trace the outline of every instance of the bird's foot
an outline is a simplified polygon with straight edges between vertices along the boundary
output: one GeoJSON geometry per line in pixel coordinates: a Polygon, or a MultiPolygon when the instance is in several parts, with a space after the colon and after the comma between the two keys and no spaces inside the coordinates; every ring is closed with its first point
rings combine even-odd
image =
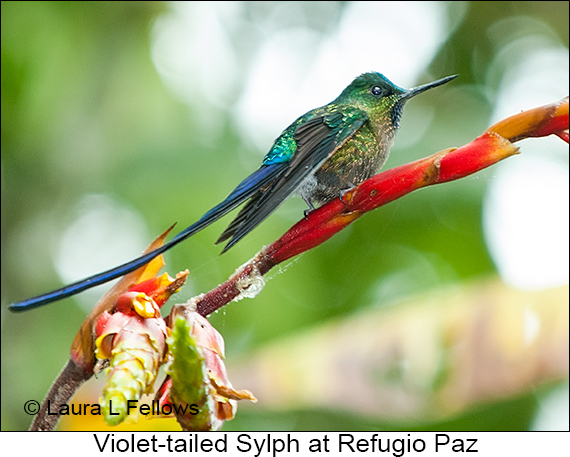
{"type": "Polygon", "coordinates": [[[303,199],[305,202],[309,207],[308,209],[304,210],[304,218],[307,219],[308,219],[308,214],[312,212],[315,208],[311,201],[307,198],[303,196],[303,199]]]}
{"type": "Polygon", "coordinates": [[[348,206],[347,202],[344,201],[343,198],[346,193],[350,191],[356,187],[357,186],[352,185],[348,188],[344,189],[340,191],[339,196],[340,201],[345,205],[343,206],[348,206]]]}

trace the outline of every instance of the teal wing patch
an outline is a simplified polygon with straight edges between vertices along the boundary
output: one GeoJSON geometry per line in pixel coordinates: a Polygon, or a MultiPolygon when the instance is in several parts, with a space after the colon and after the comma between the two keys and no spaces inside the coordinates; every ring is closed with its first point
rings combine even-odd
{"type": "MultiPolygon", "coordinates": [[[[368,118],[364,111],[350,107],[343,107],[335,111],[313,112],[313,116],[300,120],[285,131],[282,136],[286,140],[295,142],[295,149],[290,158],[288,166],[274,182],[253,197],[219,238],[217,243],[230,239],[223,252],[227,250],[236,243],[266,218],[293,193],[306,178],[311,175],[339,148],[359,129],[368,118]]],[[[275,149],[280,144],[281,137],[275,143],[264,164],[274,163],[278,156],[275,149]]]]}

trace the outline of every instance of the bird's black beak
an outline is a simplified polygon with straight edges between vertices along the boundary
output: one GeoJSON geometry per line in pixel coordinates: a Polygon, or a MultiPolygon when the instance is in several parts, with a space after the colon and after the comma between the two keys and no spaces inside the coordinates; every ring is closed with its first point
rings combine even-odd
{"type": "Polygon", "coordinates": [[[401,100],[406,101],[411,98],[425,91],[430,89],[444,84],[456,78],[459,75],[452,75],[447,77],[446,77],[433,82],[422,85],[411,89],[405,92],[401,96],[401,100]]]}

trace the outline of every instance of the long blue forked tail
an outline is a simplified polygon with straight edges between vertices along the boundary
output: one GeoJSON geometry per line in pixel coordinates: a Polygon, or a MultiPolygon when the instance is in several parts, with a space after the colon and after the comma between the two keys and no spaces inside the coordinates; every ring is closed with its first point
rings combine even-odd
{"type": "Polygon", "coordinates": [[[145,265],[153,259],[214,222],[244,202],[270,182],[284,170],[286,164],[276,164],[262,167],[240,183],[236,189],[222,202],[203,215],[199,220],[178,234],[170,241],[156,249],[135,259],[111,269],[47,293],[8,305],[10,310],[16,312],[24,311],[48,304],[55,301],[78,294],[83,291],[125,275],[145,265]]]}

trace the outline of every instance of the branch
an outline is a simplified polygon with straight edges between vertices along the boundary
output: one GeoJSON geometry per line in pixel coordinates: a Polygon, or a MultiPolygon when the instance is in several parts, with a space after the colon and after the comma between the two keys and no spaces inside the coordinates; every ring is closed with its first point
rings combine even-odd
{"type": "MultiPolygon", "coordinates": [[[[49,409],[50,405],[60,405],[67,404],[77,390],[90,376],[86,376],[84,371],[80,366],[76,365],[70,358],[52,385],[41,405],[40,409],[30,426],[29,431],[51,431],[55,429],[60,418],[59,414],[49,413],[49,409]]],[[[58,410],[58,406],[54,407],[58,410]]]]}
{"type": "Polygon", "coordinates": [[[451,181],[471,175],[517,153],[519,149],[512,143],[526,138],[547,136],[555,134],[568,143],[569,113],[569,103],[567,97],[559,102],[522,112],[498,122],[473,141],[460,148],[447,149],[431,156],[378,174],[345,193],[341,198],[333,200],[312,212],[271,245],[262,249],[256,256],[237,271],[225,282],[206,294],[192,299],[199,313],[206,316],[233,300],[255,296],[264,284],[263,275],[276,265],[296,255],[318,246],[367,212],[382,206],[419,188],[451,181]]]}

